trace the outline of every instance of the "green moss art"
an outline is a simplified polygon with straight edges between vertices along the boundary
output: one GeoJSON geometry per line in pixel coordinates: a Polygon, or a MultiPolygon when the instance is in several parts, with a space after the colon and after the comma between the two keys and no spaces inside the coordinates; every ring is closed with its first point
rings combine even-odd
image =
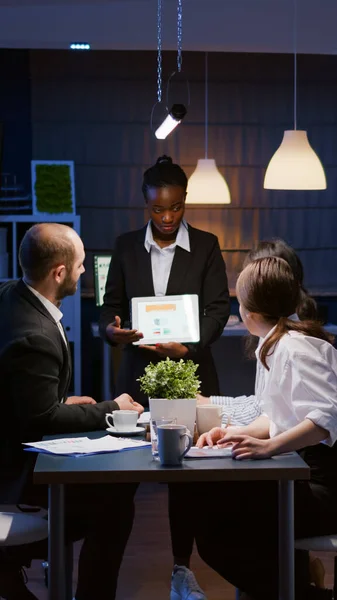
{"type": "Polygon", "coordinates": [[[53,214],[60,213],[73,213],[72,192],[70,170],[68,165],[41,164],[35,166],[36,172],[35,190],[36,198],[36,206],[38,211],[42,213],[49,213],[53,214]]]}

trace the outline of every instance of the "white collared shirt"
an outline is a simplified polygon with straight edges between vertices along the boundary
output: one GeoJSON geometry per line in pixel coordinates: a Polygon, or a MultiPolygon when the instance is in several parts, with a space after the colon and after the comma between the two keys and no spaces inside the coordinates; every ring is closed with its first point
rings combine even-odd
{"type": "MultiPolygon", "coordinates": [[[[244,395],[235,397],[229,396],[211,396],[210,401],[211,403],[222,406],[223,417],[222,421],[224,426],[228,424],[235,426],[246,426],[253,422],[257,418],[261,415],[261,411],[260,398],[255,394],[253,395],[244,395]]],[[[263,386],[264,377],[266,369],[263,366],[259,360],[256,367],[255,391],[263,386]]],[[[295,313],[287,317],[294,321],[299,321],[299,316],[295,313]]]]}
{"type": "Polygon", "coordinates": [[[269,371],[263,366],[259,358],[260,349],[263,342],[273,333],[274,327],[266,337],[260,340],[256,353],[257,361],[257,370],[255,394],[259,402],[263,413],[267,415],[270,421],[270,437],[273,437],[297,425],[307,418],[317,425],[327,430],[330,434],[324,442],[331,446],[337,439],[337,350],[329,343],[323,340],[294,331],[290,331],[282,336],[266,360],[269,367],[269,371]]]}
{"type": "Polygon", "coordinates": [[[144,244],[146,250],[151,253],[151,259],[152,273],[155,296],[162,296],[166,295],[167,286],[174,257],[176,245],[190,253],[190,243],[187,223],[183,220],[181,221],[175,242],[169,246],[162,248],[154,241],[152,232],[151,221],[148,222],[144,244]]]}
{"type": "Polygon", "coordinates": [[[68,349],[67,341],[65,335],[63,328],[60,322],[64,314],[59,310],[57,306],[50,301],[40,293],[28,284],[23,280],[28,289],[36,296],[45,307],[52,317],[56,323],[58,327],[62,337],[67,349],[68,349]]]}

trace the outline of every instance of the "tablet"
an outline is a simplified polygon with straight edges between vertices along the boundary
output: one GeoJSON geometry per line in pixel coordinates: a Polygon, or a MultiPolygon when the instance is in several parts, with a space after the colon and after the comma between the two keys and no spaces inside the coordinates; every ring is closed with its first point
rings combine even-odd
{"type": "Polygon", "coordinates": [[[200,339],[199,314],[199,308],[198,295],[194,294],[182,295],[132,298],[131,306],[132,314],[132,328],[137,330],[143,333],[144,338],[137,342],[134,342],[135,345],[144,344],[151,345],[151,344],[172,342],[185,343],[197,343],[200,339]]]}
{"type": "Polygon", "coordinates": [[[232,446],[222,448],[218,448],[216,445],[212,447],[206,446],[202,448],[199,448],[193,445],[185,456],[185,458],[199,458],[197,459],[206,458],[223,458],[225,457],[232,458],[232,446]]]}

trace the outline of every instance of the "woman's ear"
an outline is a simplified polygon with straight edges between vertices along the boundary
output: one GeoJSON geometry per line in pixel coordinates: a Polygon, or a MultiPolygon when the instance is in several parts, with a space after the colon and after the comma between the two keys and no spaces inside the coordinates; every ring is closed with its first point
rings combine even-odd
{"type": "Polygon", "coordinates": [[[250,320],[250,322],[256,325],[261,325],[264,321],[263,317],[261,314],[254,312],[248,312],[246,316],[246,318],[250,320]]]}

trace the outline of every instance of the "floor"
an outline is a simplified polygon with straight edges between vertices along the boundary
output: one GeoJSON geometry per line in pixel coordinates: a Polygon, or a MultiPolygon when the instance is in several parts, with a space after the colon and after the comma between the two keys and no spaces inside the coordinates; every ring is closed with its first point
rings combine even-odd
{"type": "MultiPolygon", "coordinates": [[[[136,518],[132,534],[130,538],[120,575],[117,600],[169,600],[170,578],[172,563],[167,512],[167,504],[166,487],[162,485],[148,485],[140,486],[136,500],[136,518]]],[[[206,593],[208,600],[234,600],[235,596],[234,588],[202,562],[194,551],[192,566],[199,583],[206,593]]],[[[40,561],[35,561],[27,573],[29,578],[29,587],[40,600],[47,600],[47,591],[44,584],[42,567],[40,561]]],[[[333,560],[329,554],[319,556],[323,561],[326,571],[325,585],[332,585],[333,571],[333,560]]],[[[78,543],[75,548],[75,577],[76,575],[76,563],[80,547],[78,543]]]]}

